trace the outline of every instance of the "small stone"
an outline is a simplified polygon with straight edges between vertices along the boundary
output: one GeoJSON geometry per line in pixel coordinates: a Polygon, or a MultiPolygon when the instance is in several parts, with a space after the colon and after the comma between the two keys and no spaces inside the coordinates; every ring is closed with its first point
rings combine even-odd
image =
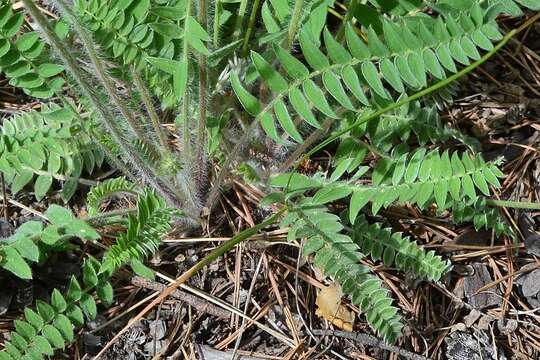
{"type": "Polygon", "coordinates": [[[530,235],[525,238],[525,246],[528,254],[534,255],[536,256],[540,256],[540,235],[536,233],[530,235]]]}
{"type": "Polygon", "coordinates": [[[500,292],[498,288],[494,287],[477,294],[477,291],[486,285],[492,282],[492,279],[487,268],[484,264],[477,263],[472,265],[474,270],[474,274],[464,278],[464,292],[471,306],[476,309],[481,309],[492,306],[501,304],[500,292]]]}
{"type": "Polygon", "coordinates": [[[523,276],[522,289],[522,294],[526,297],[533,297],[537,295],[540,291],[540,269],[537,269],[523,276]]]}
{"type": "Polygon", "coordinates": [[[84,333],[83,337],[83,341],[85,349],[85,351],[89,354],[94,355],[98,353],[101,349],[103,347],[102,338],[89,333],[84,333]]]}
{"type": "Polygon", "coordinates": [[[499,319],[497,322],[497,327],[502,334],[505,335],[509,335],[513,333],[517,328],[518,327],[518,323],[516,320],[512,319],[499,319]]]}
{"type": "Polygon", "coordinates": [[[149,326],[150,330],[150,334],[154,340],[160,340],[164,338],[166,334],[166,325],[164,321],[162,320],[157,320],[150,322],[149,326]]]}

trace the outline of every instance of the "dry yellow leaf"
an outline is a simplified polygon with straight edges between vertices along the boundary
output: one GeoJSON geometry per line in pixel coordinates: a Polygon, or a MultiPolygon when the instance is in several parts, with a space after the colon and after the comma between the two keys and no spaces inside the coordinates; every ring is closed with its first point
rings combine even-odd
{"type": "Polygon", "coordinates": [[[316,304],[318,308],[316,311],[316,315],[329,321],[339,328],[348,331],[353,331],[354,313],[350,311],[341,303],[342,293],[341,287],[336,284],[331,284],[331,285],[322,289],[318,294],[316,300],[316,304]]]}

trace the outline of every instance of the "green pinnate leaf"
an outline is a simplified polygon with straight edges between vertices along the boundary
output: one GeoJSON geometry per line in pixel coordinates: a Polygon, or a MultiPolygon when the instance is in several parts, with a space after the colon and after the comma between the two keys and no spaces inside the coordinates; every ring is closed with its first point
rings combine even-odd
{"type": "Polygon", "coordinates": [[[91,296],[87,294],[83,294],[79,303],[82,310],[86,316],[89,320],[94,320],[97,315],[97,309],[95,301],[92,296],[91,296]]]}
{"type": "Polygon", "coordinates": [[[87,287],[93,287],[97,285],[98,281],[98,276],[96,271],[89,260],[84,261],[83,270],[83,282],[86,288],[87,287]]]}
{"type": "Polygon", "coordinates": [[[27,322],[19,320],[15,320],[14,322],[16,331],[27,340],[30,341],[36,336],[36,330],[32,325],[27,322]]]}
{"type": "Polygon", "coordinates": [[[61,313],[66,310],[67,305],[66,301],[63,296],[58,289],[54,289],[51,296],[51,304],[54,308],[56,313],[61,313]]]}
{"type": "Polygon", "coordinates": [[[62,314],[58,314],[54,320],[53,323],[54,327],[59,331],[64,339],[68,342],[72,342],[74,339],[74,335],[73,326],[70,320],[66,316],[62,314]]]}
{"type": "Polygon", "coordinates": [[[16,275],[18,277],[24,279],[32,279],[32,271],[30,267],[18,251],[13,248],[9,247],[5,247],[2,249],[0,249],[0,254],[1,258],[0,262],[0,266],[16,275]]]}
{"type": "Polygon", "coordinates": [[[65,345],[65,343],[61,333],[53,326],[48,324],[46,325],[45,325],[42,331],[43,336],[47,339],[54,349],[63,349],[65,345]]]}
{"type": "Polygon", "coordinates": [[[114,299],[114,291],[112,286],[110,282],[106,281],[107,282],[100,282],[96,287],[96,291],[99,298],[106,307],[110,306],[113,303],[114,299]]]}
{"type": "Polygon", "coordinates": [[[25,308],[24,311],[25,318],[28,323],[32,325],[35,329],[39,330],[43,327],[44,323],[44,321],[42,317],[37,313],[33,310],[29,308],[25,308]]]}
{"type": "Polygon", "coordinates": [[[242,85],[238,76],[239,75],[235,73],[231,73],[231,83],[234,91],[240,102],[244,108],[251,115],[256,116],[261,112],[261,107],[259,101],[245,89],[242,85]]]}
{"type": "Polygon", "coordinates": [[[37,336],[32,339],[32,340],[36,349],[39,353],[44,354],[48,356],[52,356],[54,355],[54,351],[50,343],[49,342],[45,337],[41,336],[37,336]]]}
{"type": "Polygon", "coordinates": [[[36,303],[37,310],[38,314],[42,317],[43,321],[46,323],[50,322],[55,317],[56,313],[53,307],[45,302],[41,300],[37,300],[36,303]]]}
{"type": "Polygon", "coordinates": [[[135,273],[136,274],[147,279],[153,280],[155,277],[155,273],[153,270],[146,266],[140,261],[136,259],[133,259],[130,264],[130,265],[132,269],[135,273]]]}

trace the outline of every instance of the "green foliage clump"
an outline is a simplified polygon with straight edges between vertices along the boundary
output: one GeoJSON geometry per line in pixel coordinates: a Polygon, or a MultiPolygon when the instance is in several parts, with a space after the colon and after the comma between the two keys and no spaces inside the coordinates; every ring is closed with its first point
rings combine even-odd
{"type": "Polygon", "coordinates": [[[0,239],[0,266],[16,275],[18,278],[28,279],[32,279],[32,272],[29,262],[41,264],[45,262],[51,252],[56,252],[65,251],[71,248],[69,244],[71,239],[78,238],[85,241],[99,239],[100,235],[89,225],[85,221],[75,218],[71,211],[57,205],[51,205],[44,214],[51,223],[44,227],[41,221],[29,221],[18,227],[16,234],[4,239],[0,239]]]}
{"type": "MultiPolygon", "coordinates": [[[[24,13],[20,11],[13,12],[11,1],[3,0],[0,3],[0,71],[10,79],[9,84],[22,89],[26,94],[40,98],[49,98],[62,89],[65,82],[63,76],[64,66],[53,63],[46,44],[40,39],[39,31],[23,32],[24,13]]],[[[54,29],[62,39],[67,35],[67,25],[62,22],[57,22],[54,29]]]]}
{"type": "MultiPolygon", "coordinates": [[[[53,356],[54,350],[64,349],[66,345],[74,341],[74,328],[84,326],[85,320],[94,320],[97,314],[97,306],[94,291],[103,306],[110,306],[114,300],[114,291],[109,279],[119,267],[129,261],[136,272],[147,276],[151,275],[151,270],[145,267],[140,261],[155,251],[162,235],[169,229],[172,216],[178,212],[166,206],[164,201],[151,191],[146,191],[138,196],[137,215],[130,218],[126,232],[120,235],[116,244],[106,251],[101,262],[91,256],[86,258],[82,267],[82,279],[72,278],[67,291],[63,294],[57,289],[53,290],[50,304],[37,299],[36,309],[26,308],[24,320],[15,320],[15,330],[10,333],[11,340],[4,343],[4,348],[0,353],[0,359],[43,359],[47,356],[53,356]]],[[[96,240],[101,237],[88,222],[74,217],[71,211],[56,205],[51,205],[45,214],[50,222],[44,229],[42,223],[34,221],[28,222],[18,228],[17,233],[11,237],[0,242],[0,266],[24,279],[31,279],[31,270],[27,261],[43,263],[48,252],[72,249],[68,245],[69,239],[96,240]]]]}
{"type": "Polygon", "coordinates": [[[82,122],[70,108],[51,105],[39,111],[33,111],[25,112],[4,120],[0,130],[0,169],[4,174],[7,183],[11,185],[12,192],[16,193],[23,189],[28,183],[33,183],[35,196],[39,201],[44,197],[52,186],[54,179],[63,181],[62,196],[66,202],[71,198],[78,186],[78,179],[84,173],[90,174],[97,168],[102,167],[104,160],[104,154],[100,147],[97,147],[90,136],[93,127],[92,122],[82,122]]]}
{"type": "Polygon", "coordinates": [[[106,161],[125,176],[108,180],[91,189],[87,197],[88,221],[77,219],[67,210],[53,204],[45,214],[51,223],[30,222],[20,227],[15,235],[0,242],[0,266],[25,280],[31,278],[31,265],[41,265],[50,252],[76,250],[71,239],[97,240],[100,221],[127,225],[100,260],[86,256],[81,279],[72,279],[68,292],[53,291],[50,305],[39,301],[36,310],[25,309],[25,320],[18,320],[0,359],[42,359],[74,340],[74,328],[97,315],[96,295],[104,306],[114,302],[111,278],[117,270],[128,264],[136,274],[154,276],[143,262],[158,250],[161,239],[177,218],[189,231],[200,225],[200,215],[215,204],[222,185],[235,173],[282,190],[278,197],[287,210],[281,226],[289,228],[289,239],[303,242],[303,254],[313,256],[314,264],[339,283],[379,335],[391,343],[399,337],[402,326],[401,317],[382,281],[362,261],[367,257],[429,281],[439,281],[451,268],[450,264],[405,236],[368,219],[390,207],[405,204],[440,213],[451,209],[454,222],[472,221],[476,229],[493,229],[497,235],[513,233],[487,198],[500,184],[499,162],[484,162],[477,141],[442,123],[436,110],[452,100],[453,88],[424,96],[477,66],[496,50],[494,42],[504,39],[495,19],[501,14],[521,15],[521,7],[540,10],[540,0],[421,1],[415,0],[346,2],[345,13],[336,27],[326,19],[334,0],[312,1],[271,0],[249,6],[247,1],[196,2],[181,0],[98,0],[54,1],[61,20],[49,20],[31,0],[22,0],[30,21],[7,0],[0,0],[0,72],[27,94],[44,99],[56,95],[65,106],[52,105],[3,120],[0,130],[0,169],[14,194],[32,183],[36,199],[43,199],[58,179],[63,184],[62,195],[66,203],[74,194],[83,173],[91,174],[106,161]],[[272,166],[255,171],[245,154],[264,156],[294,149],[285,164],[298,164],[302,154],[323,137],[316,150],[334,142],[338,149],[326,172],[307,175],[285,168],[272,175],[272,166]],[[137,196],[137,209],[102,214],[99,206],[104,199],[121,191],[137,196]],[[209,183],[209,161],[213,156],[220,164],[220,173],[209,183]],[[164,123],[170,118],[178,119],[174,135],[164,123]],[[347,207],[340,218],[333,209],[347,207]]]}

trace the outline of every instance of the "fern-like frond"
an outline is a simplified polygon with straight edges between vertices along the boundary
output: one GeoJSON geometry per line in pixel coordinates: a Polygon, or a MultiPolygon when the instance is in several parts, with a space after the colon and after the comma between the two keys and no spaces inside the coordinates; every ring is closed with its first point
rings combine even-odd
{"type": "Polygon", "coordinates": [[[99,205],[105,198],[109,197],[114,194],[119,193],[127,193],[136,194],[136,186],[124,177],[109,179],[103,182],[98,185],[91,188],[87,195],[87,199],[86,204],[89,216],[95,215],[99,213],[99,205]]]}
{"type": "Polygon", "coordinates": [[[4,347],[0,353],[0,360],[16,360],[23,359],[42,360],[54,355],[56,350],[65,349],[65,345],[75,341],[75,328],[83,326],[86,320],[91,321],[97,317],[97,304],[91,292],[95,291],[102,304],[108,306],[113,302],[113,288],[106,275],[98,274],[99,262],[90,256],[84,261],[82,285],[76,278],[72,277],[67,291],[63,294],[57,289],[53,290],[50,299],[50,304],[41,300],[37,300],[35,308],[26,307],[24,311],[24,319],[15,320],[15,329],[10,334],[10,340],[3,343],[4,347]]]}
{"type": "Polygon", "coordinates": [[[359,263],[364,256],[359,247],[348,235],[342,233],[343,227],[338,216],[332,214],[324,207],[317,207],[307,199],[297,209],[290,212],[282,222],[282,226],[290,226],[289,239],[306,239],[302,252],[306,255],[315,254],[314,264],[323,270],[327,276],[333,276],[337,282],[341,284],[343,291],[350,296],[353,303],[360,307],[370,324],[386,342],[394,342],[400,334],[402,326],[400,317],[397,308],[393,306],[389,291],[382,286],[382,281],[372,274],[369,268],[359,263]]]}
{"type": "Polygon", "coordinates": [[[244,108],[259,121],[266,133],[276,141],[280,141],[277,123],[295,141],[302,140],[292,119],[297,116],[315,128],[320,128],[317,113],[330,118],[340,118],[343,111],[358,112],[371,104],[370,98],[392,101],[396,94],[405,94],[408,88],[416,91],[427,86],[429,77],[444,79],[447,72],[455,74],[459,65],[467,65],[480,58],[479,49],[490,50],[494,47],[491,42],[502,38],[492,14],[484,16],[486,11],[477,3],[468,14],[462,13],[457,17],[447,14],[433,18],[425,16],[401,19],[395,22],[381,17],[383,34],[377,34],[373,28],[366,29],[367,42],[348,24],[345,29],[346,47],[336,40],[328,30],[324,30],[323,36],[326,53],[322,52],[306,27],[302,28],[298,35],[301,52],[306,61],[307,65],[291,55],[283,48],[274,45],[274,54],[288,76],[283,75],[270,64],[269,58],[252,51],[251,60],[258,74],[272,94],[271,100],[263,105],[243,87],[238,74],[233,74],[231,78],[232,87],[244,108]]]}
{"type": "Polygon", "coordinates": [[[480,198],[475,200],[459,201],[454,202],[452,208],[452,214],[453,222],[457,224],[468,222],[472,222],[476,230],[479,231],[484,229],[489,230],[494,230],[497,236],[504,234],[515,240],[517,237],[516,233],[514,229],[500,212],[499,209],[489,206],[484,198],[480,198]]]}
{"type": "Polygon", "coordinates": [[[137,215],[129,215],[128,224],[126,233],[119,236],[116,243],[105,253],[99,273],[108,272],[112,273],[122,266],[134,260],[141,261],[155,252],[161,242],[161,238],[170,228],[172,217],[177,211],[166,206],[165,201],[150,191],[146,191],[138,197],[137,215]]]}
{"type": "Polygon", "coordinates": [[[92,173],[94,169],[102,166],[104,159],[104,155],[100,148],[96,147],[86,131],[91,129],[92,124],[81,124],[70,109],[52,105],[39,112],[35,111],[26,112],[4,120],[0,130],[0,169],[5,175],[7,183],[11,185],[11,189],[14,194],[34,180],[34,192],[37,199],[42,199],[52,185],[53,179],[63,180],[63,197],[65,201],[70,199],[77,187],[77,180],[83,172],[92,173]]]}
{"type": "Polygon", "coordinates": [[[352,224],[359,212],[368,202],[372,202],[371,210],[376,213],[383,207],[387,207],[395,203],[412,203],[424,209],[435,202],[440,209],[447,209],[456,201],[461,201],[465,199],[476,200],[478,196],[478,191],[487,196],[490,192],[489,186],[500,187],[498,177],[504,176],[494,163],[487,163],[478,155],[472,158],[467,152],[461,156],[456,152],[450,154],[447,150],[441,155],[438,149],[427,153],[424,148],[411,153],[406,152],[394,158],[386,157],[380,159],[371,176],[371,185],[356,185],[356,177],[351,181],[340,181],[330,182],[297,174],[283,174],[273,178],[273,185],[294,192],[303,192],[310,190],[319,189],[313,197],[314,204],[325,204],[351,195],[349,214],[352,224]]]}
{"type": "Polygon", "coordinates": [[[380,224],[369,224],[364,216],[360,216],[355,219],[353,227],[352,236],[354,242],[357,243],[361,250],[365,254],[370,254],[372,259],[376,261],[382,260],[386,266],[390,266],[394,265],[398,270],[411,272],[423,278],[433,281],[438,281],[452,267],[448,261],[444,261],[432,251],[426,252],[417,244],[401,233],[393,233],[390,228],[382,228],[380,224]]]}
{"type": "Polygon", "coordinates": [[[435,108],[427,108],[421,107],[419,103],[410,103],[394,111],[385,114],[381,116],[379,121],[368,122],[365,127],[365,131],[374,146],[382,150],[387,151],[391,149],[394,145],[410,140],[414,134],[414,138],[422,147],[429,142],[434,144],[451,140],[459,142],[468,146],[472,149],[477,150],[481,147],[477,139],[466,135],[455,129],[447,126],[443,124],[437,111],[435,108]]]}
{"type": "MultiPolygon", "coordinates": [[[[62,66],[49,62],[48,48],[45,42],[41,41],[37,31],[23,32],[24,13],[20,11],[13,11],[13,3],[8,0],[0,0],[0,70],[10,81],[10,85],[21,88],[26,94],[40,98],[49,98],[62,88],[65,82],[62,74],[64,70],[62,66]]],[[[62,22],[57,22],[55,28],[57,35],[64,39],[67,34],[67,25],[62,22]]]]}

